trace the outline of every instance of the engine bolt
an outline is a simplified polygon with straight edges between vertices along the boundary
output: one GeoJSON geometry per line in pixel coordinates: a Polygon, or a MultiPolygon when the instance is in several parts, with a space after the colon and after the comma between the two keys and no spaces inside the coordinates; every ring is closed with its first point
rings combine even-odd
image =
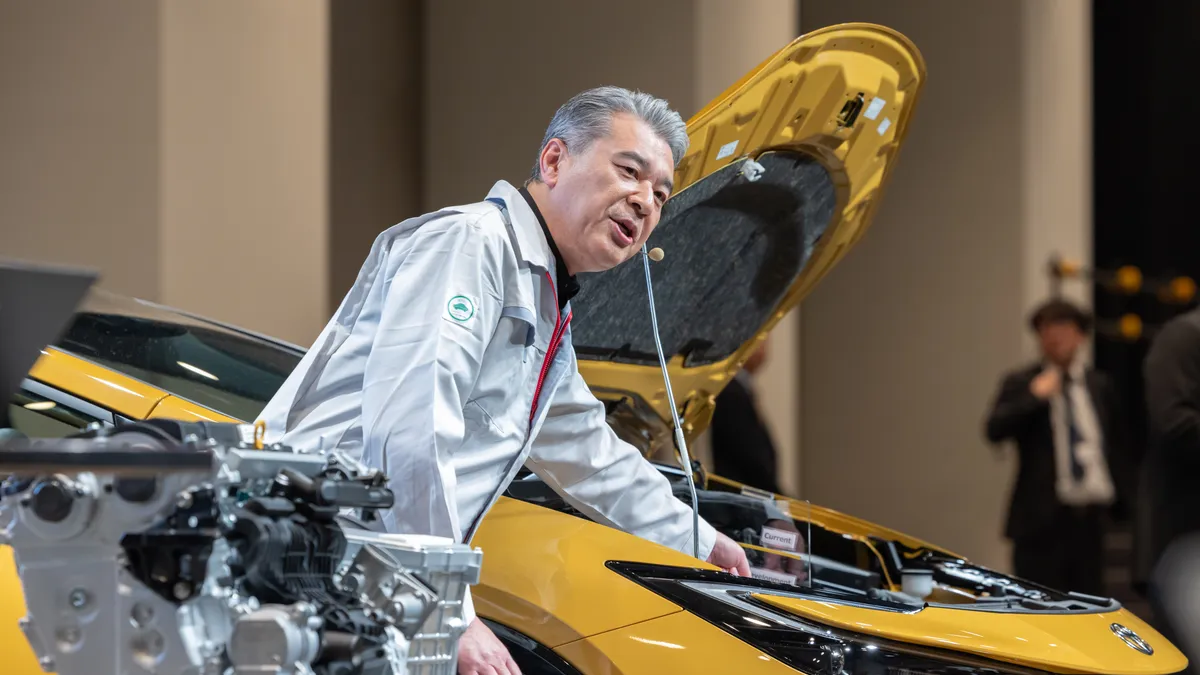
{"type": "Polygon", "coordinates": [[[72,651],[78,647],[82,637],[82,633],[78,627],[70,626],[67,626],[58,628],[57,635],[60,650],[65,651],[72,651]]]}
{"type": "Polygon", "coordinates": [[[69,604],[75,609],[80,610],[85,608],[88,604],[90,599],[85,589],[77,588],[70,592],[69,597],[69,604]]]}
{"type": "Polygon", "coordinates": [[[173,593],[176,599],[183,600],[189,597],[192,593],[192,586],[185,582],[177,582],[173,588],[173,593]]]}
{"type": "Polygon", "coordinates": [[[152,607],[144,603],[139,602],[134,605],[131,613],[131,617],[135,626],[139,628],[145,628],[154,620],[154,611],[152,607]]]}

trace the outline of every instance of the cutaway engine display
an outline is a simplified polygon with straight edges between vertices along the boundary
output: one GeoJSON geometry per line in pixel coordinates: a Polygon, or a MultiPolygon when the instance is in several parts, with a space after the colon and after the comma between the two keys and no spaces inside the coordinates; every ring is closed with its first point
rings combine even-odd
{"type": "Polygon", "coordinates": [[[66,675],[148,674],[243,675],[393,675],[454,672],[466,587],[477,582],[482,553],[448,539],[382,534],[376,514],[395,500],[384,476],[339,453],[305,453],[280,445],[263,447],[259,426],[154,420],[104,428],[98,426],[67,439],[11,439],[0,445],[0,475],[8,475],[0,490],[0,533],[14,551],[29,613],[22,627],[44,670],[66,675]]]}

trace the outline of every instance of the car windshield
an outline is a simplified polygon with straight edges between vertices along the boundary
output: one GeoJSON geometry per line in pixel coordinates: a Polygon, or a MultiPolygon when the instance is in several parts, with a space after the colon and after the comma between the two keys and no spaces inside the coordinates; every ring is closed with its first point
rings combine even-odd
{"type": "Polygon", "coordinates": [[[97,292],[92,295],[55,346],[232,417],[245,421],[253,421],[304,355],[300,349],[205,320],[184,315],[152,304],[97,292]]]}

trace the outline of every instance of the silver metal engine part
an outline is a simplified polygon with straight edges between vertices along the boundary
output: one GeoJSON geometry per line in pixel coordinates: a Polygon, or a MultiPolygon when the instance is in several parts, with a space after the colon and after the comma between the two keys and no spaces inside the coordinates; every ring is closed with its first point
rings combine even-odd
{"type": "Polygon", "coordinates": [[[382,535],[345,525],[338,513],[374,513],[381,497],[391,500],[384,477],[339,453],[301,453],[284,446],[255,447],[253,429],[239,424],[236,435],[211,427],[219,440],[194,432],[178,440],[135,422],[116,431],[90,430],[88,437],[9,442],[0,451],[0,542],[12,546],[28,609],[21,626],[44,671],[67,675],[322,675],[335,671],[369,675],[454,675],[465,588],[478,581],[479,551],[447,539],[382,535]],[[413,643],[426,655],[409,663],[413,643]]]}
{"type": "Polygon", "coordinates": [[[315,608],[306,602],[289,606],[269,605],[239,618],[235,624],[228,648],[229,657],[237,675],[292,675],[313,662],[321,646],[318,631],[323,625],[323,620],[315,615],[315,608]]]}
{"type": "Polygon", "coordinates": [[[340,578],[341,587],[348,592],[357,593],[372,607],[382,612],[395,627],[408,639],[413,638],[422,625],[437,606],[437,595],[409,572],[400,571],[395,561],[377,546],[363,546],[340,578]]]}
{"type": "MultiPolygon", "coordinates": [[[[141,584],[127,571],[121,541],[125,534],[141,532],[175,508],[176,496],[190,486],[210,480],[213,471],[189,471],[161,476],[153,493],[126,500],[114,489],[115,476],[87,472],[50,474],[34,479],[24,491],[4,498],[0,505],[3,540],[13,548],[26,598],[28,614],[21,625],[43,669],[64,675],[94,673],[98,664],[113,663],[119,674],[185,672],[192,666],[174,622],[176,607],[141,584]]],[[[111,445],[102,441],[55,444],[76,451],[103,451],[111,445]]],[[[120,441],[124,447],[156,443],[153,439],[131,436],[120,441]]]]}

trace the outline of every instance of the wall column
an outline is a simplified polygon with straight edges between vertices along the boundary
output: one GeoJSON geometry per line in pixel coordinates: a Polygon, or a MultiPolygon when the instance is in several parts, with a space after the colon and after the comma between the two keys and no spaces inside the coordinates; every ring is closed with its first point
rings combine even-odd
{"type": "Polygon", "coordinates": [[[213,0],[206,2],[166,2],[161,5],[161,299],[165,303],[308,345],[328,317],[328,77],[329,12],[326,0],[298,0],[284,4],[213,0]]]}
{"type": "MultiPolygon", "coordinates": [[[[699,109],[756,66],[799,35],[798,4],[797,0],[744,0],[734,3],[723,0],[698,0],[696,23],[697,38],[695,51],[696,87],[695,106],[699,109]]],[[[800,419],[800,337],[801,305],[788,314],[771,332],[765,365],[755,378],[756,395],[760,413],[770,430],[777,453],[780,490],[789,495],[802,496],[800,489],[800,419]]]]}
{"type": "MultiPolygon", "coordinates": [[[[1053,2],[1022,1],[1024,33],[1022,56],[1025,133],[1023,137],[1024,212],[1023,217],[1023,305],[1030,310],[1050,295],[1047,261],[1055,253],[1090,267],[1093,261],[1092,210],[1092,86],[1091,3],[1087,0],[1057,0],[1053,2]]],[[[1092,305],[1091,286],[1083,282],[1064,282],[1063,296],[1087,308],[1092,305]]],[[[1031,359],[1037,356],[1036,341],[1023,321],[1019,324],[1024,356],[1031,359]]]]}

